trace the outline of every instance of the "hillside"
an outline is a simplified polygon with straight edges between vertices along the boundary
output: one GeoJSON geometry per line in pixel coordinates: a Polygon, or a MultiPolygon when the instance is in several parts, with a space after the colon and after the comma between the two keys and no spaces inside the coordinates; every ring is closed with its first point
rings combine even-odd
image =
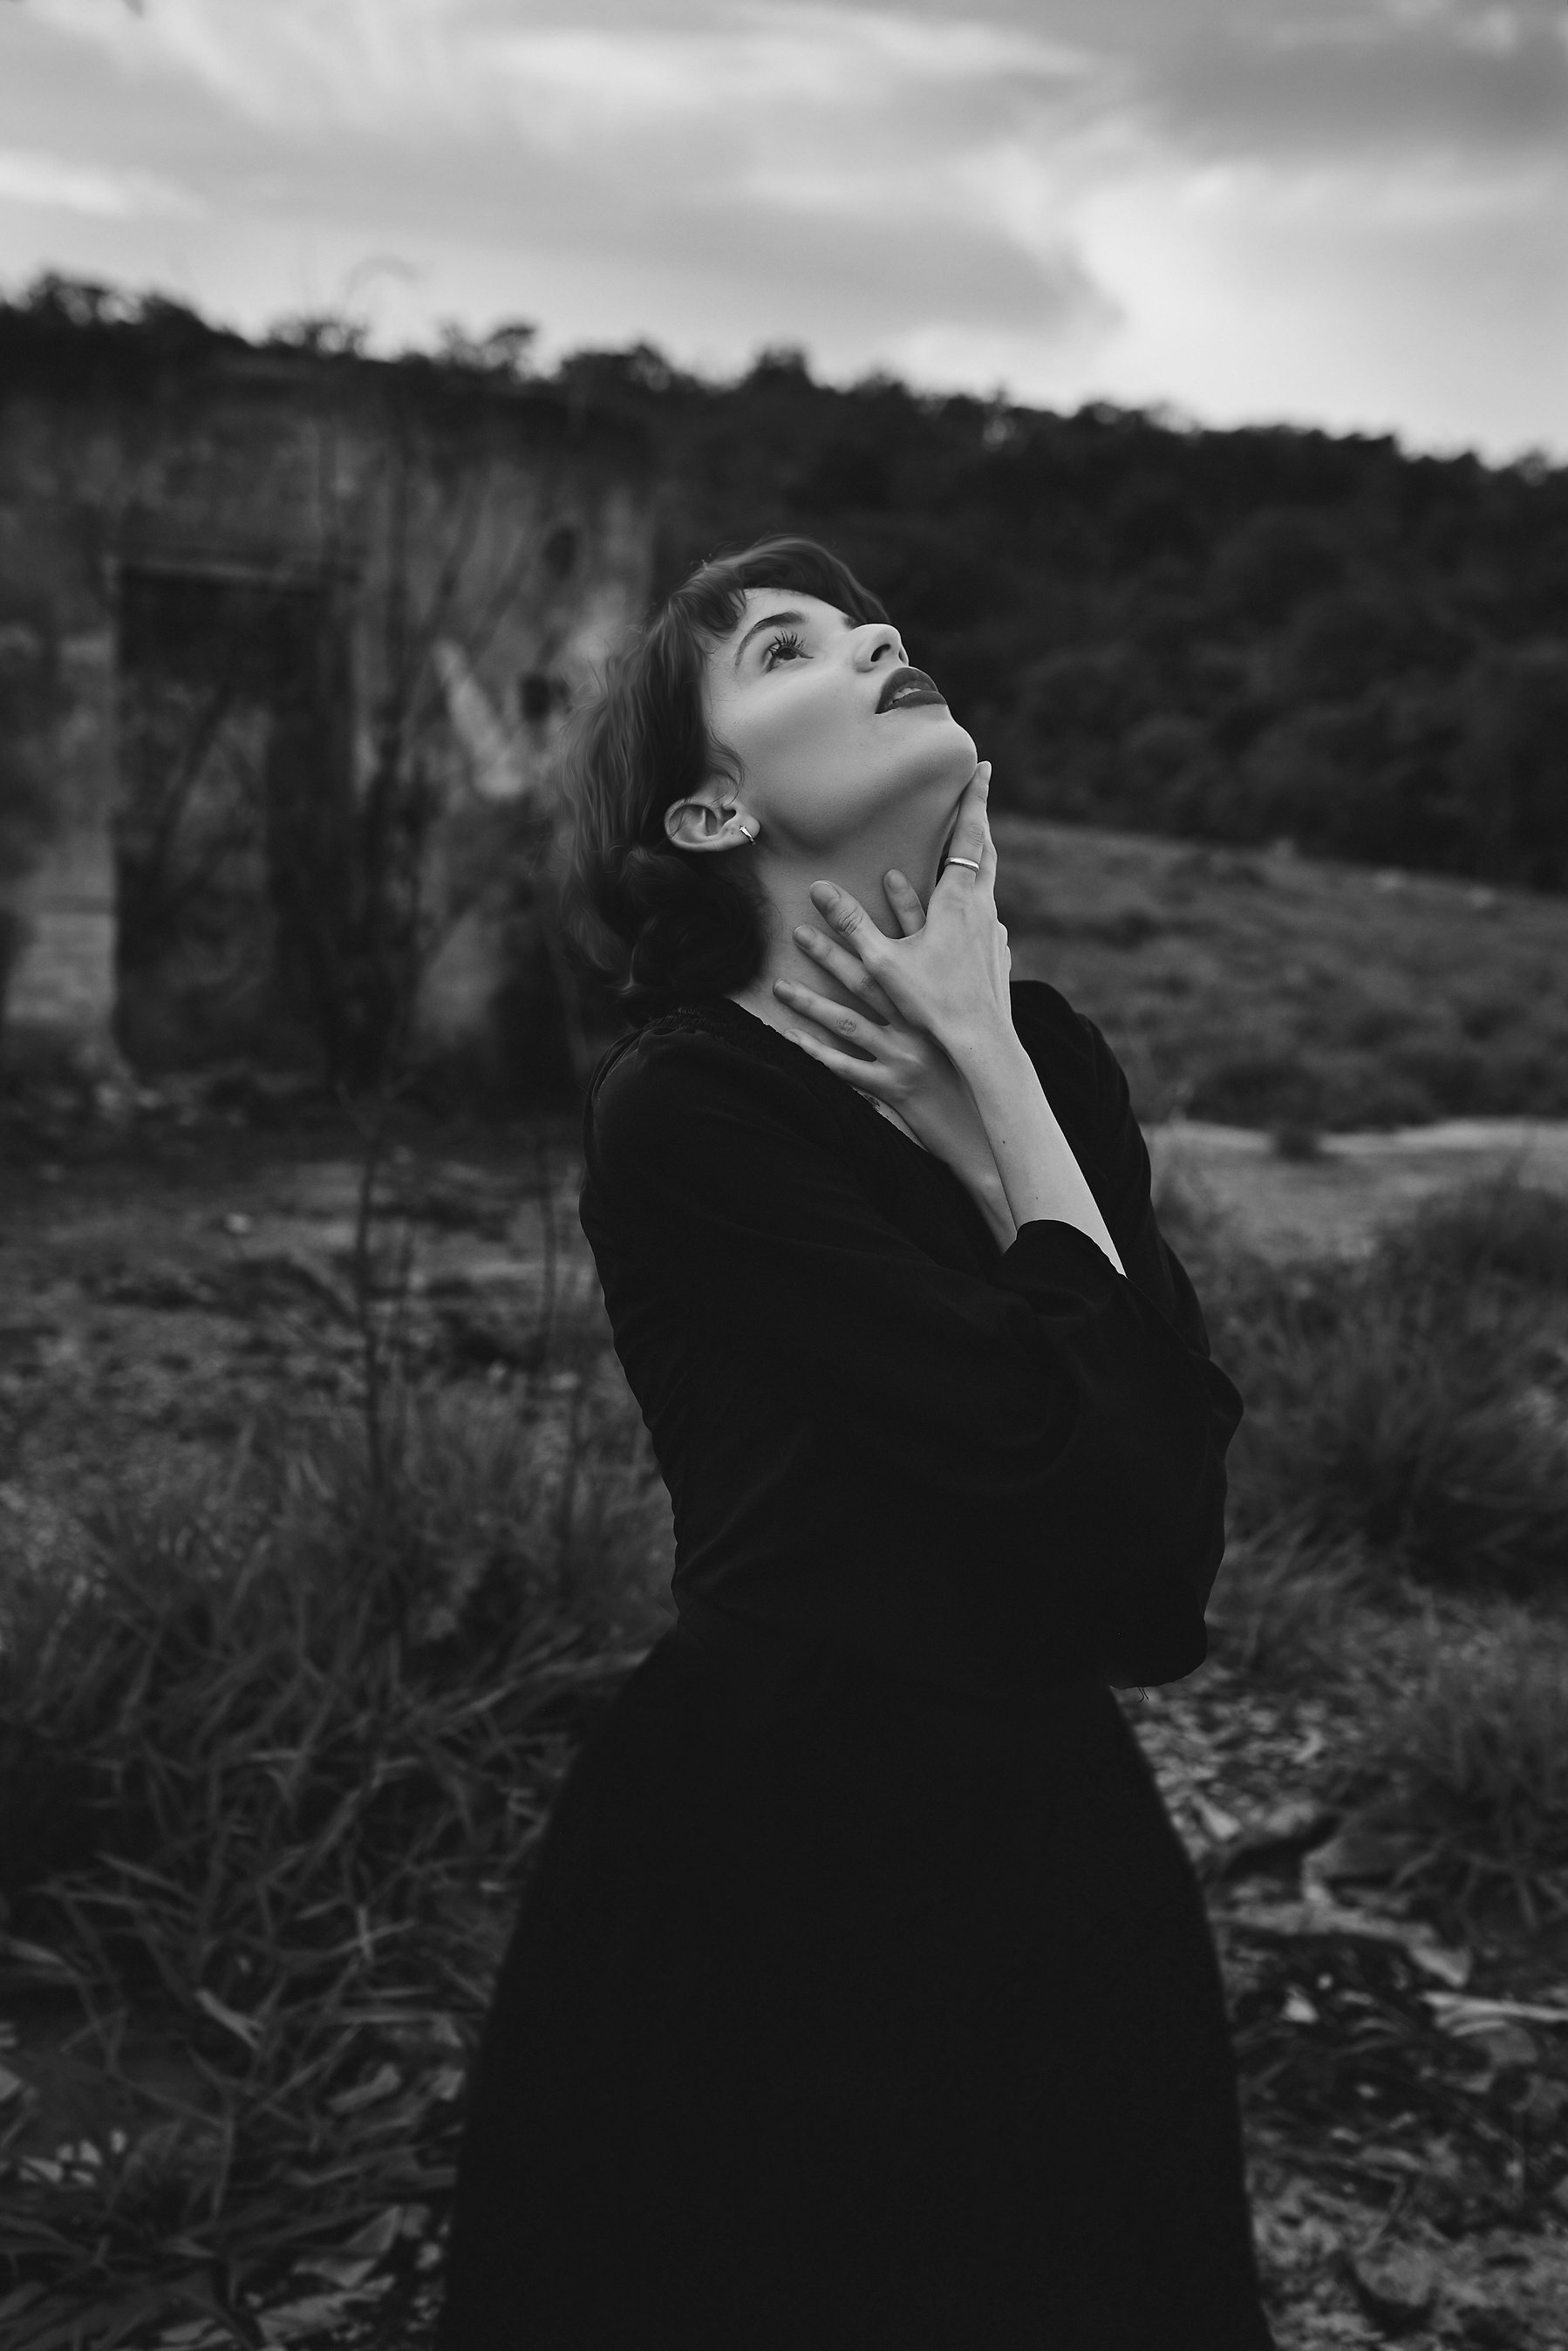
{"type": "Polygon", "coordinates": [[[1197,1119],[1285,1131],[1287,1144],[1313,1131],[1391,1128],[1452,1117],[1568,1116],[1568,900],[1270,852],[1255,853],[1005,815],[998,817],[998,903],[1010,931],[1015,976],[1048,978],[1103,1027],[1128,1071],[1140,1117],[1158,1121],[1179,1110],[1197,1119]]]}
{"type": "Polygon", "coordinates": [[[674,580],[697,557],[776,528],[810,533],[835,546],[874,588],[997,768],[997,803],[1051,817],[1260,845],[1285,835],[1303,851],[1552,889],[1568,887],[1568,791],[1561,750],[1568,730],[1568,470],[1408,455],[1391,440],[1275,427],[1207,432],[1096,404],[1069,416],[974,398],[918,395],[890,379],[840,390],[815,383],[798,354],[766,355],[743,381],[726,387],[681,376],[648,350],[568,359],[557,381],[643,422],[662,486],[664,577],[674,580]]]}

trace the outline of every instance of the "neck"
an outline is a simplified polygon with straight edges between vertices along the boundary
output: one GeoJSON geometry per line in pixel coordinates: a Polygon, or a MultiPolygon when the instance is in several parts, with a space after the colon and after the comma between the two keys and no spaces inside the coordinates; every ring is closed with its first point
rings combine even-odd
{"type": "Polygon", "coordinates": [[[891,868],[901,872],[915,888],[923,905],[928,904],[951,827],[950,810],[934,838],[928,815],[893,831],[879,825],[874,834],[839,846],[830,856],[758,842],[757,873],[769,902],[764,967],[745,987],[730,991],[731,998],[780,1031],[801,1025],[800,1017],[772,993],[775,979],[792,979],[841,1004],[856,1005],[854,994],[796,944],[792,930],[803,924],[830,937],[834,934],[809,895],[812,883],[828,880],[854,898],[879,930],[893,939],[903,935],[883,891],[883,876],[891,868]]]}

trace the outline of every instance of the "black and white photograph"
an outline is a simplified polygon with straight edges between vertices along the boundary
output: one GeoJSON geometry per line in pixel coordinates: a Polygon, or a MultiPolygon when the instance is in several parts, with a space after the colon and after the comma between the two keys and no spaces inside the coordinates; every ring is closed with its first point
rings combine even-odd
{"type": "Polygon", "coordinates": [[[0,2351],[1568,2351],[1568,0],[0,0],[0,2351]]]}

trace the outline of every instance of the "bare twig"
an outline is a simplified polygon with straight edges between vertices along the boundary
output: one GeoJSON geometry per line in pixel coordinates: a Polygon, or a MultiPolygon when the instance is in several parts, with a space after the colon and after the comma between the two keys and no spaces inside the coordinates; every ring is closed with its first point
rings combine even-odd
{"type": "Polygon", "coordinates": [[[558,1249],[554,1193],[554,1172],[543,1123],[536,1121],[534,1131],[536,1192],[540,1212],[543,1260],[543,1280],[538,1365],[541,1373],[549,1364],[553,1342],[558,1285],[558,1249]]]}

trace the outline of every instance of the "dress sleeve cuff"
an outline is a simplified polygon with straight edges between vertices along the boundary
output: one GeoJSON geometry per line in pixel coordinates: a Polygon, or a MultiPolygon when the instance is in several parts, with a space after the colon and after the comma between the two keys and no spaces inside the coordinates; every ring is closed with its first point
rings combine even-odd
{"type": "Polygon", "coordinates": [[[1013,1243],[1001,1258],[1000,1280],[1024,1295],[1043,1286],[1058,1291],[1067,1287],[1097,1297],[1108,1294],[1108,1287],[1120,1287],[1124,1280],[1098,1243],[1074,1226],[1057,1220],[1031,1220],[1019,1228],[1013,1243]]]}

